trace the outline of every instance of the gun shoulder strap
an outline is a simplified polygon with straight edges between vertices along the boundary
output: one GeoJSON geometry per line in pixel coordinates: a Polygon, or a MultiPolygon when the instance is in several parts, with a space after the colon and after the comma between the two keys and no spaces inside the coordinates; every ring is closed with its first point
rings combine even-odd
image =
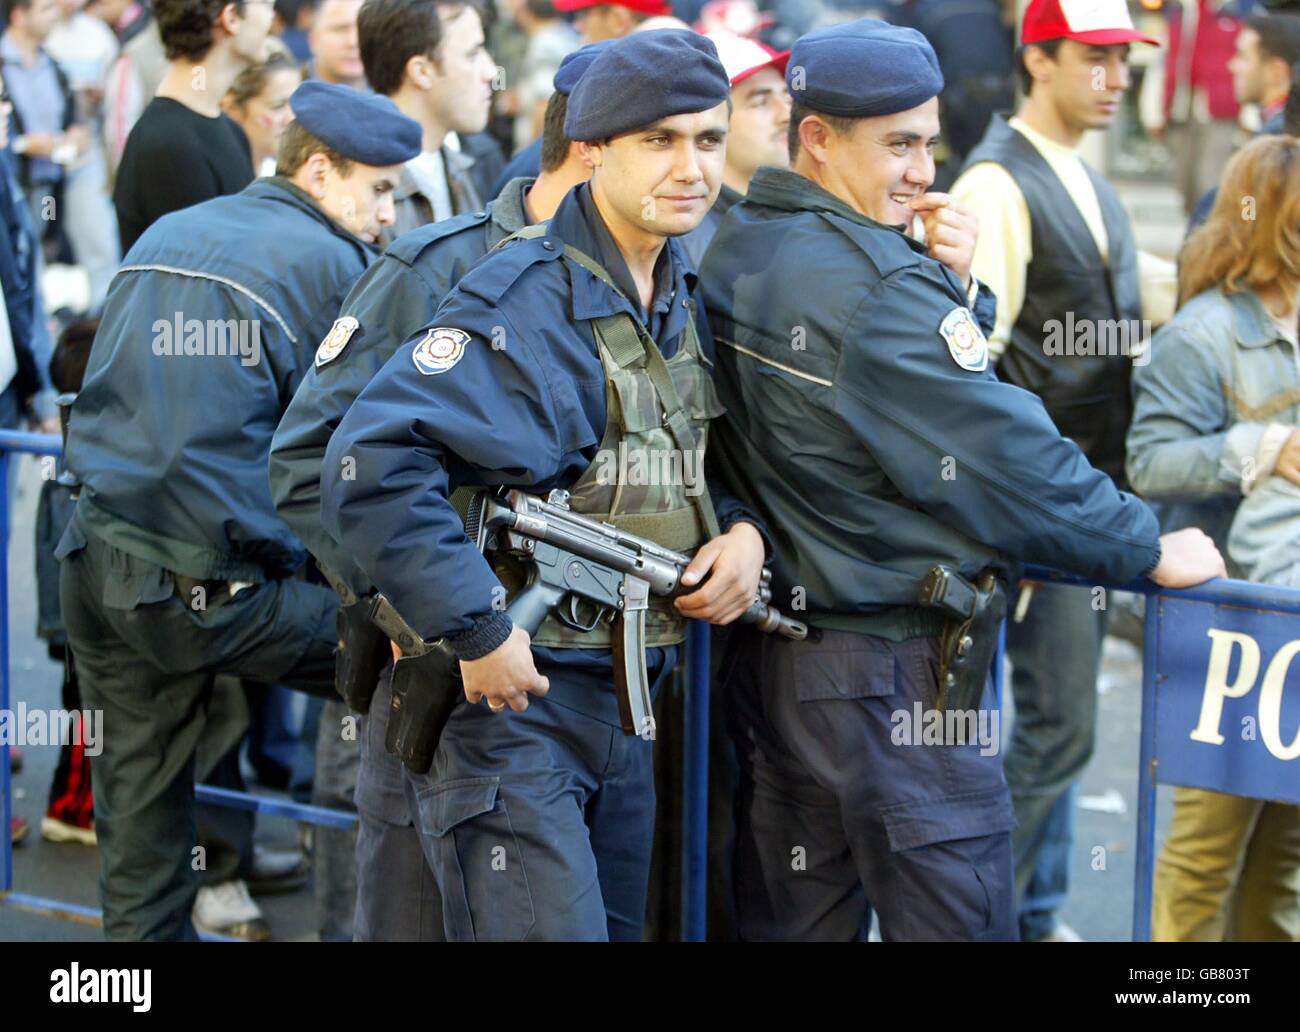
{"type": "MultiPolygon", "coordinates": [[[[620,366],[643,365],[658,395],[663,409],[664,421],[678,449],[683,453],[697,451],[697,441],[665,360],[658,346],[643,326],[629,314],[621,313],[592,319],[593,326],[602,344],[620,366]]],[[[707,484],[701,477],[700,491],[690,494],[702,524],[710,540],[721,533],[707,484]]],[[[563,248],[564,256],[593,275],[621,297],[626,298],[607,271],[594,259],[566,242],[563,248]]],[[[501,242],[503,244],[515,239],[531,239],[546,235],[548,228],[546,224],[538,223],[523,228],[501,242]]],[[[683,332],[693,337],[698,335],[692,318],[683,332]]]]}

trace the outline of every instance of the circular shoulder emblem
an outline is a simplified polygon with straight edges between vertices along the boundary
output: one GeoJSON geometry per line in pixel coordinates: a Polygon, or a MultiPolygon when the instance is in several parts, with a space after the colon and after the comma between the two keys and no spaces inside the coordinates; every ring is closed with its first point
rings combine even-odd
{"type": "Polygon", "coordinates": [[[316,366],[320,367],[338,357],[343,351],[359,326],[359,321],[353,316],[343,316],[336,320],[318,348],[314,361],[316,366]]]}
{"type": "Polygon", "coordinates": [[[449,327],[436,327],[429,330],[414,350],[412,356],[415,367],[424,375],[435,375],[446,372],[457,364],[463,356],[466,344],[470,341],[470,335],[463,330],[449,327]]]}
{"type": "Polygon", "coordinates": [[[951,310],[942,322],[939,331],[947,344],[950,354],[959,367],[972,372],[983,372],[987,366],[988,360],[987,340],[968,308],[962,307],[951,310]]]}

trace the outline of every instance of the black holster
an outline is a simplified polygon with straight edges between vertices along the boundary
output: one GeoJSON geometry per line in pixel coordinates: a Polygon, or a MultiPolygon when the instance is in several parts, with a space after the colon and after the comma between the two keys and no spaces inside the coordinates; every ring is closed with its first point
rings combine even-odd
{"type": "Polygon", "coordinates": [[[991,570],[985,570],[971,583],[951,569],[935,565],[923,581],[918,601],[921,605],[938,607],[945,613],[945,624],[940,641],[939,689],[935,708],[944,711],[973,711],[979,708],[997,647],[1001,626],[1006,610],[1006,597],[996,574],[991,570]]]}
{"type": "Polygon", "coordinates": [[[420,655],[403,656],[394,666],[391,705],[387,727],[385,745],[412,773],[425,774],[429,771],[442,733],[456,705],[465,698],[457,656],[448,646],[439,642],[420,655]]]}
{"type": "Polygon", "coordinates": [[[335,672],[335,686],[338,693],[353,711],[363,714],[368,713],[381,671],[393,659],[388,637],[371,622],[369,615],[370,599],[362,599],[350,604],[340,604],[337,613],[337,629],[338,641],[335,672]]]}

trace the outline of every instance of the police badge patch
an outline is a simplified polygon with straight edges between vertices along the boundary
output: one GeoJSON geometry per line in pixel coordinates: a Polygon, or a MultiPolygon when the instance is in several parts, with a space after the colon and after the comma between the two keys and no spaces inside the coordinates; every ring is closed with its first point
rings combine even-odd
{"type": "Polygon", "coordinates": [[[352,336],[359,327],[359,322],[355,317],[345,316],[336,320],[318,348],[315,357],[314,363],[317,368],[321,367],[336,358],[342,353],[352,336]]]}
{"type": "Polygon", "coordinates": [[[463,356],[466,344],[470,341],[470,335],[460,329],[449,327],[436,327],[429,330],[426,335],[415,348],[412,355],[415,367],[424,375],[436,375],[446,372],[456,365],[463,356]]]}
{"type": "Polygon", "coordinates": [[[945,317],[938,330],[947,344],[950,354],[959,367],[972,372],[981,372],[986,369],[988,361],[988,345],[985,337],[969,309],[962,307],[953,310],[945,317]]]}

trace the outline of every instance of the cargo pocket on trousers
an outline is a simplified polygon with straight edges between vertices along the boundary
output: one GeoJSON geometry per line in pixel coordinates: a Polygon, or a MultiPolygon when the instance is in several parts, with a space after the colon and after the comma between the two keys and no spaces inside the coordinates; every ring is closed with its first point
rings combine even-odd
{"type": "Polygon", "coordinates": [[[883,808],[881,812],[904,898],[898,905],[910,925],[903,933],[908,937],[966,940],[1014,937],[1015,919],[1010,837],[1015,821],[1008,789],[905,802],[883,808]]]}
{"type": "Polygon", "coordinates": [[[422,828],[432,836],[437,878],[443,893],[444,922],[451,941],[521,941],[533,927],[535,916],[522,857],[504,800],[499,798],[499,778],[487,777],[450,781],[435,785],[419,793],[418,800],[422,828]]]}
{"type": "Polygon", "coordinates": [[[887,647],[863,636],[846,632],[829,632],[821,642],[787,642],[796,697],[802,702],[833,700],[849,700],[893,695],[895,691],[895,656],[887,647]]]}

